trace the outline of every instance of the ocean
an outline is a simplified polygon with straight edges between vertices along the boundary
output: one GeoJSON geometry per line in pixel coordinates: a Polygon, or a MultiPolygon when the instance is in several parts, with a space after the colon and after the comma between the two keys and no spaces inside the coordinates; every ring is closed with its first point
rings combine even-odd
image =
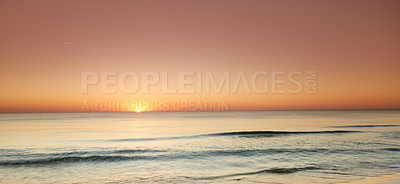
{"type": "Polygon", "coordinates": [[[0,183],[297,183],[337,183],[361,180],[365,178],[396,174],[400,172],[400,110],[319,110],[317,111],[229,111],[207,112],[157,112],[127,113],[6,113],[0,114],[0,183]]]}

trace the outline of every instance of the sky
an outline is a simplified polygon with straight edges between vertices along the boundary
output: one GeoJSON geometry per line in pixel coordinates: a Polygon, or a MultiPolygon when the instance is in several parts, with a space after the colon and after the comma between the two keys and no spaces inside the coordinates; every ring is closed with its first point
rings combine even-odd
{"type": "MultiPolygon", "coordinates": [[[[80,1],[23,1],[1,0],[0,5],[0,112],[81,112],[84,103],[115,101],[123,103],[129,101],[165,102],[194,100],[199,103],[206,101],[229,101],[229,110],[363,109],[400,109],[400,1],[392,0],[354,0],[318,1],[217,0],[187,1],[182,0],[128,1],[120,0],[112,1],[92,0],[80,1]],[[100,89],[101,82],[89,87],[89,93],[82,93],[82,72],[115,72],[119,74],[126,72],[148,72],[169,72],[171,86],[179,86],[177,78],[179,72],[203,72],[213,72],[219,81],[224,72],[230,72],[234,76],[241,72],[251,75],[259,71],[267,72],[266,80],[271,84],[273,72],[289,72],[297,71],[302,73],[299,77],[304,89],[301,93],[291,94],[277,94],[270,92],[264,94],[246,93],[242,85],[238,92],[208,93],[204,92],[189,94],[162,94],[160,84],[152,87],[148,94],[139,93],[129,94],[118,92],[114,94],[104,94],[100,89]],[[310,94],[304,92],[307,84],[305,78],[306,71],[316,71],[317,92],[310,94]]],[[[294,88],[290,85],[283,85],[283,89],[294,88]]],[[[152,111],[157,110],[149,108],[142,110],[152,111]]]]}

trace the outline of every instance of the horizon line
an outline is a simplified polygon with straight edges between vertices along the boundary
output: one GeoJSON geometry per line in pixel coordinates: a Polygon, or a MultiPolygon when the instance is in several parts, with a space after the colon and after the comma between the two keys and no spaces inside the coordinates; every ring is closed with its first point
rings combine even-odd
{"type": "Polygon", "coordinates": [[[341,111],[364,110],[400,110],[400,108],[396,109],[388,108],[390,109],[382,108],[378,108],[352,109],[341,109],[337,108],[339,109],[278,109],[258,110],[226,110],[212,111],[214,110],[206,111],[192,111],[188,110],[182,111],[143,111],[139,112],[133,111],[57,111],[51,112],[53,111],[45,112],[47,111],[39,112],[28,112],[30,111],[22,112],[0,112],[0,114],[11,113],[142,113],[161,112],[218,112],[237,111],[341,111]]]}

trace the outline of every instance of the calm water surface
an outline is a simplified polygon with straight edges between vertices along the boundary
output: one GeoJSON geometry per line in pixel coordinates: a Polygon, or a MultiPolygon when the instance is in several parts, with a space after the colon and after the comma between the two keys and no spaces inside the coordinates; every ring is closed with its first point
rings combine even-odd
{"type": "Polygon", "coordinates": [[[158,112],[130,113],[30,113],[0,114],[0,183],[332,183],[350,181],[375,176],[400,172],[400,110],[369,110],[357,111],[242,111],[220,112],[158,112]]]}

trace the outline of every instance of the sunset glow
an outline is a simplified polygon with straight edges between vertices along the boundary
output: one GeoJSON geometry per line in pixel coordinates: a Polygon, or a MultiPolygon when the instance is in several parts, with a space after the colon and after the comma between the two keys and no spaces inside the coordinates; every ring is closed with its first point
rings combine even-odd
{"type": "MultiPolygon", "coordinates": [[[[313,6],[304,6],[308,3],[294,1],[290,5],[282,1],[256,1],[249,3],[242,1],[173,1],[153,3],[144,1],[90,1],[78,2],[60,1],[47,1],[39,6],[35,1],[0,1],[0,20],[1,28],[0,56],[1,112],[81,112],[85,103],[106,103],[112,101],[123,107],[125,102],[142,100],[150,103],[155,101],[170,102],[195,100],[199,102],[218,100],[229,103],[229,110],[283,110],[306,109],[395,109],[400,108],[400,56],[398,51],[400,46],[400,14],[397,9],[399,1],[311,1],[313,6]],[[178,76],[179,72],[195,72],[195,75],[186,78],[196,80],[197,72],[202,72],[203,81],[206,81],[206,72],[212,72],[216,81],[220,81],[225,72],[231,72],[235,77],[239,71],[251,76],[259,71],[266,72],[265,78],[259,77],[259,87],[264,79],[271,85],[273,72],[287,72],[278,78],[287,78],[289,72],[297,71],[302,72],[304,77],[306,71],[315,71],[317,75],[317,92],[313,94],[272,94],[270,85],[269,93],[261,94],[247,93],[243,85],[234,93],[207,93],[203,85],[202,91],[191,94],[182,93],[166,94],[162,92],[162,81],[150,87],[148,92],[105,94],[101,92],[101,80],[95,85],[88,85],[88,93],[82,93],[82,72],[114,72],[118,75],[109,79],[116,79],[124,72],[137,72],[142,82],[142,72],[158,72],[162,78],[162,72],[168,72],[168,88],[179,89],[178,76]]],[[[294,88],[288,83],[277,88],[286,90],[294,88]]],[[[187,84],[186,87],[196,89],[196,84],[187,84]]],[[[110,88],[119,89],[118,85],[111,84],[110,88]]],[[[111,108],[104,111],[125,111],[111,108]]],[[[130,78],[125,83],[135,85],[130,78]]],[[[91,105],[89,111],[95,111],[91,105]]]]}

